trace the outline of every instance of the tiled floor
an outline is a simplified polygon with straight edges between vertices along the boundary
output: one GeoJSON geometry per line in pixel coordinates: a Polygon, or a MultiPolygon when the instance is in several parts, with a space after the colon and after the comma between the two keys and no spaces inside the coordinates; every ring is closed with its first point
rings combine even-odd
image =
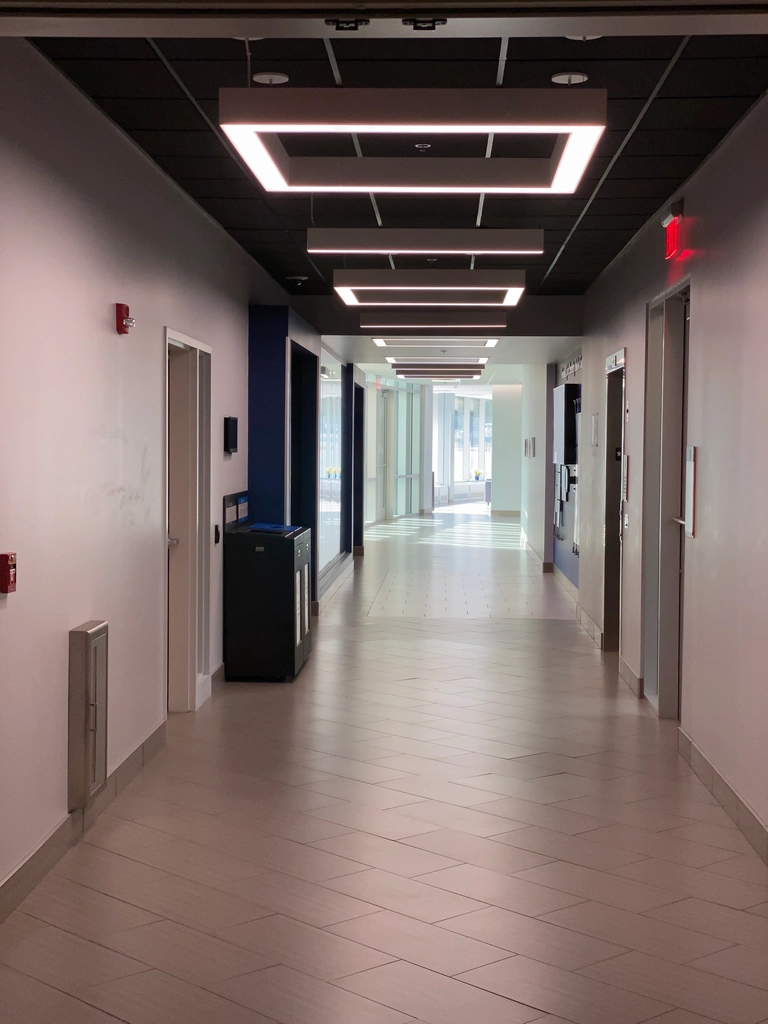
{"type": "Polygon", "coordinates": [[[520,550],[518,525],[476,512],[382,524],[368,531],[364,562],[323,613],[311,662],[292,685],[224,685],[198,714],[170,719],[168,745],[0,929],[0,1021],[6,1024],[470,1024],[638,1024],[756,1024],[768,1021],[768,871],[677,754],[675,723],[660,722],[617,681],[614,658],[601,656],[574,620],[572,600],[520,550]]]}

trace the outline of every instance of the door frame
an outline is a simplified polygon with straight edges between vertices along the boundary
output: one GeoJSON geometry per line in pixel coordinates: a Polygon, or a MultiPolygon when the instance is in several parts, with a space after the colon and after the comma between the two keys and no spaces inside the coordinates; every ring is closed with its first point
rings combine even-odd
{"type": "Polygon", "coordinates": [[[210,649],[210,597],[211,515],[211,369],[212,349],[203,343],[166,326],[164,339],[165,377],[164,443],[164,514],[168,555],[165,560],[165,672],[167,684],[167,707],[169,712],[196,711],[211,694],[210,649]],[[174,427],[180,432],[177,439],[183,453],[184,470],[179,478],[171,477],[169,448],[174,427]],[[179,357],[180,406],[172,408],[170,360],[179,357]],[[177,509],[172,508],[171,487],[177,488],[175,493],[177,509]],[[178,539],[178,544],[171,545],[170,538],[178,539]]]}
{"type": "Polygon", "coordinates": [[[682,544],[681,540],[684,419],[686,415],[685,388],[685,307],[690,295],[690,280],[686,278],[648,304],[644,431],[642,573],[642,638],[644,695],[660,718],[679,720],[682,632],[681,599],[682,544]]]}
{"type": "Polygon", "coordinates": [[[626,415],[626,349],[622,349],[607,358],[605,368],[605,457],[603,466],[605,483],[604,496],[605,551],[603,590],[603,650],[622,653],[622,614],[624,517],[628,471],[625,431],[626,415]],[[612,427],[610,415],[609,388],[621,377],[621,416],[618,437],[611,435],[612,427]],[[609,505],[609,476],[615,475],[615,455],[611,455],[611,448],[621,447],[621,463],[619,471],[620,489],[619,501],[611,511],[609,505]],[[618,529],[612,538],[617,543],[615,573],[609,593],[608,580],[609,567],[608,552],[609,515],[615,516],[614,522],[618,529]],[[609,472],[612,459],[614,474],[609,472]],[[614,445],[616,440],[620,442],[618,446],[614,445]]]}

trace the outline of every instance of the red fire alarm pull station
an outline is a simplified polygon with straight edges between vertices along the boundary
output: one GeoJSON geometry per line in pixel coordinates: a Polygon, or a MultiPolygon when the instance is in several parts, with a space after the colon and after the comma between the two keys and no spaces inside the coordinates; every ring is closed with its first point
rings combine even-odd
{"type": "Polygon", "coordinates": [[[8,594],[16,591],[16,553],[0,553],[0,594],[8,594]]]}
{"type": "Polygon", "coordinates": [[[115,303],[116,315],[116,330],[118,334],[124,335],[129,333],[130,328],[135,326],[135,319],[129,315],[129,305],[122,303],[115,303]]]}

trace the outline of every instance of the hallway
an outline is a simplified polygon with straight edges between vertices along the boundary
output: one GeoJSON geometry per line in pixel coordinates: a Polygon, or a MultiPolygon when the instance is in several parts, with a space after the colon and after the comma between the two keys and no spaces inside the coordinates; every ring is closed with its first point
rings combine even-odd
{"type": "Polygon", "coordinates": [[[0,1021],[6,1024],[370,1024],[510,1024],[631,1024],[652,1019],[664,1024],[757,1024],[768,1021],[768,869],[677,753],[677,724],[659,720],[617,678],[614,657],[601,655],[574,618],[574,602],[522,547],[516,519],[440,513],[378,524],[366,530],[366,555],[321,615],[312,660],[293,684],[224,684],[197,714],[169,718],[168,744],[0,928],[0,1021]]]}

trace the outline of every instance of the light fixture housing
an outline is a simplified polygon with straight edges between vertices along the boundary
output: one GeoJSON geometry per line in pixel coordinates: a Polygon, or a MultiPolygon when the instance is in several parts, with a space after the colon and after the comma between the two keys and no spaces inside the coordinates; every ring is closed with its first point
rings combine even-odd
{"type": "Polygon", "coordinates": [[[333,275],[334,289],[347,305],[364,306],[439,306],[461,307],[488,306],[515,306],[524,292],[525,272],[517,270],[336,270],[333,275]]]}
{"type": "Polygon", "coordinates": [[[541,255],[544,251],[544,234],[542,229],[428,229],[366,228],[309,228],[307,232],[307,252],[320,254],[410,255],[541,255]]]}
{"type": "MultiPolygon", "coordinates": [[[[487,339],[483,338],[454,336],[450,337],[397,336],[388,338],[373,338],[373,343],[378,347],[398,348],[403,349],[446,348],[479,348],[494,347],[498,339],[487,339]],[[489,341],[493,342],[492,346],[489,341]]],[[[387,361],[395,357],[386,356],[387,361]]],[[[488,357],[484,357],[486,362],[488,357]]]]}
{"type": "Polygon", "coordinates": [[[315,89],[290,87],[273,90],[226,88],[219,92],[220,126],[267,192],[369,192],[465,194],[571,194],[575,191],[606,125],[606,91],[593,89],[562,92],[546,89],[315,89]],[[347,134],[528,135],[553,135],[552,156],[536,158],[435,157],[289,157],[279,135],[286,134],[347,134]]]}
{"type": "Polygon", "coordinates": [[[489,311],[481,309],[443,309],[407,308],[399,310],[395,308],[380,308],[360,311],[360,327],[364,330],[394,329],[399,330],[407,329],[464,330],[491,330],[506,329],[506,315],[503,307],[497,307],[497,311],[489,311]]]}

